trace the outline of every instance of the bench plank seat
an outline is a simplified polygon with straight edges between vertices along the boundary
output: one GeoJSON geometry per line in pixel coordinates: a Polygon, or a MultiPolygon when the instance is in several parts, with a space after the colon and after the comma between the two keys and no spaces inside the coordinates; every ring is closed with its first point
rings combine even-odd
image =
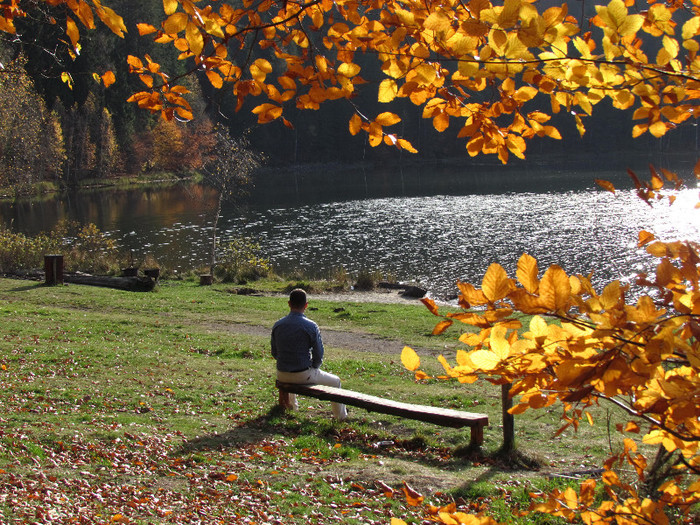
{"type": "Polygon", "coordinates": [[[488,425],[488,415],[463,411],[395,401],[365,394],[350,390],[319,385],[302,385],[277,381],[276,385],[281,392],[291,393],[323,400],[332,401],[365,409],[369,411],[388,414],[454,428],[462,428],[466,426],[471,427],[471,438],[470,445],[479,447],[483,444],[483,427],[488,425]]]}

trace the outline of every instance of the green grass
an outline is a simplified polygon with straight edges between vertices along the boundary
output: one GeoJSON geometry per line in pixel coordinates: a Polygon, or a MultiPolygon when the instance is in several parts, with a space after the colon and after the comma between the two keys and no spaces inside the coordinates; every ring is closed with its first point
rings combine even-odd
{"type": "MultiPolygon", "coordinates": [[[[286,296],[263,297],[234,295],[225,284],[205,288],[189,282],[162,282],[153,293],[137,293],[75,285],[48,287],[29,281],[0,279],[0,489],[9,499],[0,501],[0,522],[31,520],[39,507],[68,515],[81,507],[93,523],[117,522],[121,516],[130,523],[186,523],[219,519],[308,523],[308,507],[314,507],[315,522],[386,523],[391,515],[419,523],[424,517],[422,508],[407,505],[401,491],[403,481],[419,490],[430,504],[441,506],[453,500],[463,502],[461,510],[478,510],[478,503],[500,520],[527,504],[526,488],[544,482],[543,471],[572,471],[598,467],[608,451],[607,419],[619,415],[602,411],[593,414],[603,425],[581,427],[579,433],[552,437],[559,425],[559,409],[530,412],[515,419],[518,445],[523,454],[541,463],[541,472],[499,463],[494,457],[500,446],[500,388],[483,381],[470,385],[434,380],[417,383],[401,364],[399,352],[378,353],[328,347],[324,366],[342,377],[344,386],[374,395],[489,414],[483,456],[459,455],[469,442],[469,430],[448,429],[350,408],[351,419],[344,424],[331,421],[329,403],[301,398],[299,413],[281,413],[275,408],[274,363],[269,354],[269,328],[286,310],[286,296]],[[377,486],[377,480],[393,488],[395,494],[388,498],[377,486]],[[264,328],[240,333],[235,327],[240,324],[264,328]],[[105,494],[101,499],[88,498],[89,493],[105,494]]],[[[437,337],[429,336],[436,319],[421,305],[405,304],[391,305],[317,300],[308,314],[325,329],[339,329],[397,339],[433,354],[459,348],[456,330],[437,337]]],[[[424,369],[442,370],[432,355],[425,355],[424,369]]],[[[550,524],[559,522],[522,520],[513,523],[550,524]]]]}

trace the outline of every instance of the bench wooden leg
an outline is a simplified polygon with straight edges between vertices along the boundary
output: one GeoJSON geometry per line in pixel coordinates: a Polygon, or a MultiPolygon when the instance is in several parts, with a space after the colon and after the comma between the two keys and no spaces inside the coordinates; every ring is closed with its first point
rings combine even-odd
{"type": "Polygon", "coordinates": [[[279,398],[278,402],[280,407],[285,410],[293,410],[293,405],[290,396],[289,392],[279,389],[279,398]]]}
{"type": "Polygon", "coordinates": [[[483,432],[483,426],[479,425],[471,427],[471,431],[470,446],[472,448],[478,448],[482,446],[484,437],[483,432]]]}

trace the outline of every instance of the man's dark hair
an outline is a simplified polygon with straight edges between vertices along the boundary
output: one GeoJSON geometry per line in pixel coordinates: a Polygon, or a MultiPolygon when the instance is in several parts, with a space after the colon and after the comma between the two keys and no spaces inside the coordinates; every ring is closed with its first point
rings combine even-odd
{"type": "Polygon", "coordinates": [[[291,291],[289,298],[289,303],[290,307],[295,308],[302,308],[306,305],[307,301],[307,297],[306,292],[302,289],[295,289],[291,291]]]}

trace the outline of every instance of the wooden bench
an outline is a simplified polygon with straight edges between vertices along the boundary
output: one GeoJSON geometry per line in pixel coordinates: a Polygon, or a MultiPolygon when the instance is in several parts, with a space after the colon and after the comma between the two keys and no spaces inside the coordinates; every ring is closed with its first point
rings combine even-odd
{"type": "Polygon", "coordinates": [[[483,443],[483,427],[488,425],[488,416],[484,414],[400,402],[364,394],[350,390],[319,385],[306,385],[277,382],[275,382],[280,394],[279,399],[280,406],[286,409],[291,407],[288,394],[292,393],[303,396],[341,403],[352,406],[363,408],[369,411],[388,414],[454,428],[462,428],[466,426],[471,428],[470,447],[480,447],[483,443]]]}

